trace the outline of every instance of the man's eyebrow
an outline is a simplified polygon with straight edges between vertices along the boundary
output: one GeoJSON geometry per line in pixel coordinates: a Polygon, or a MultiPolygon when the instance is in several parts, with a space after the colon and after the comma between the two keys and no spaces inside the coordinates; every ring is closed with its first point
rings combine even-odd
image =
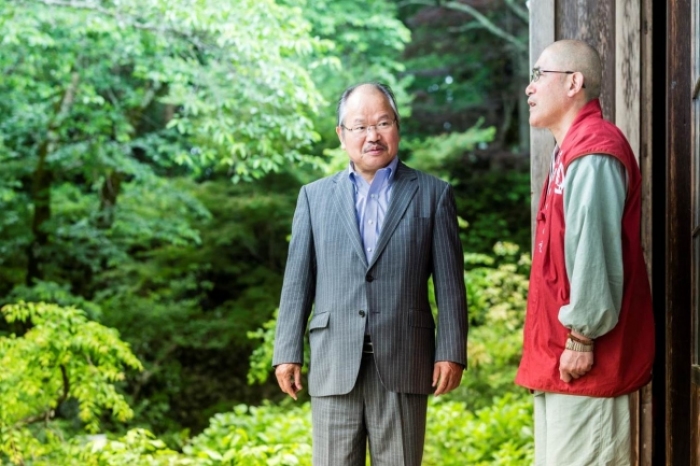
{"type": "MultiPolygon", "coordinates": [[[[384,112],[377,117],[377,121],[392,117],[392,113],[388,112],[384,112]]],[[[365,122],[366,120],[363,116],[358,116],[353,119],[350,121],[357,122],[365,122]]]]}

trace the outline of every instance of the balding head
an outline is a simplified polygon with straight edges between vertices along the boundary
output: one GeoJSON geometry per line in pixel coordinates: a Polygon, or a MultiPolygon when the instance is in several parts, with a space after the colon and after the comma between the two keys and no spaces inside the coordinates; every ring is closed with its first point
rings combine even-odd
{"type": "Polygon", "coordinates": [[[557,69],[566,70],[577,71],[583,74],[585,87],[584,92],[587,100],[591,100],[600,96],[600,92],[602,76],[602,67],[600,57],[598,53],[595,49],[585,42],[577,40],[562,40],[554,43],[545,49],[549,52],[550,57],[556,65],[561,67],[557,69]]]}

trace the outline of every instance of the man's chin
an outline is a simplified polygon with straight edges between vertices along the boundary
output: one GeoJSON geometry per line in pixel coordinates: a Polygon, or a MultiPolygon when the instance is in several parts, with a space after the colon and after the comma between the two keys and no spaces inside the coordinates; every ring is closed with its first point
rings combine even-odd
{"type": "Polygon", "coordinates": [[[531,116],[529,120],[529,125],[534,128],[544,128],[544,127],[538,119],[531,116]]]}

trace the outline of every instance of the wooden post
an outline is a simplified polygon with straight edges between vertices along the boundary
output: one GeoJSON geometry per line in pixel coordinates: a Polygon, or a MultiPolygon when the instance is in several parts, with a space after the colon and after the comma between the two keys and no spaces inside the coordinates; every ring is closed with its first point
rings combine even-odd
{"type": "Polygon", "coordinates": [[[667,176],[666,219],[666,291],[665,296],[666,328],[666,466],[690,465],[691,361],[692,334],[691,329],[692,292],[691,271],[691,232],[692,226],[691,197],[692,169],[690,130],[691,98],[690,71],[690,17],[691,9],[690,0],[668,0],[666,32],[667,49],[666,110],[667,121],[666,132],[667,176]]]}
{"type": "MultiPolygon", "coordinates": [[[[554,147],[554,138],[548,130],[544,129],[531,128],[530,158],[531,172],[531,219],[532,237],[534,242],[536,216],[541,190],[549,168],[550,157],[554,147]]],[[[530,68],[532,68],[543,50],[555,40],[555,0],[540,0],[530,3],[530,68]]]]}

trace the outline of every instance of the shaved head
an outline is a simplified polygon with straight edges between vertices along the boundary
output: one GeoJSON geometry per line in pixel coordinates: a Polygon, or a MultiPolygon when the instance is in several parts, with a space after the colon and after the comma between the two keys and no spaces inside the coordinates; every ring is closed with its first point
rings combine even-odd
{"type": "Polygon", "coordinates": [[[584,91],[587,99],[589,100],[600,97],[600,92],[602,76],[602,68],[600,56],[596,50],[585,42],[577,40],[562,40],[554,43],[545,49],[549,51],[550,56],[556,64],[562,68],[558,69],[577,71],[583,74],[585,87],[584,91]]]}

